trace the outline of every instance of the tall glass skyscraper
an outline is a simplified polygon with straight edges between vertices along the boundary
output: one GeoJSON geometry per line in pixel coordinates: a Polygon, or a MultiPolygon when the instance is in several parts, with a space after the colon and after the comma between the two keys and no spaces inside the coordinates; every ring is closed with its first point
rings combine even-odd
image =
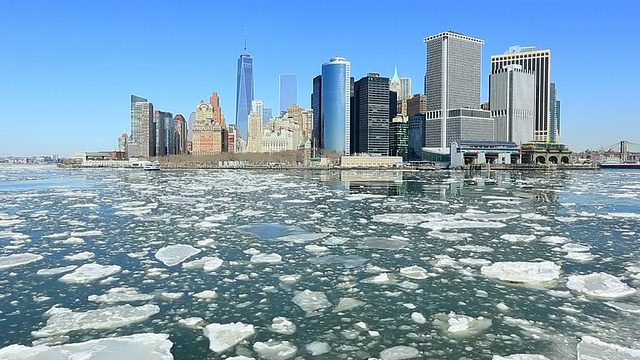
{"type": "Polygon", "coordinates": [[[287,111],[290,106],[295,104],[298,105],[297,100],[297,74],[281,74],[280,77],[280,114],[287,111]]]}
{"type": "Polygon", "coordinates": [[[236,127],[237,125],[239,135],[246,141],[248,138],[248,117],[251,110],[251,104],[254,98],[253,67],[253,58],[247,53],[245,48],[245,52],[238,58],[237,79],[236,108],[236,127]]]}
{"type": "Polygon", "coordinates": [[[322,100],[321,105],[322,109],[323,135],[323,144],[325,150],[334,151],[350,156],[350,115],[351,111],[350,98],[351,89],[350,80],[351,76],[350,71],[350,62],[341,57],[334,57],[328,62],[322,65],[322,100]]]}

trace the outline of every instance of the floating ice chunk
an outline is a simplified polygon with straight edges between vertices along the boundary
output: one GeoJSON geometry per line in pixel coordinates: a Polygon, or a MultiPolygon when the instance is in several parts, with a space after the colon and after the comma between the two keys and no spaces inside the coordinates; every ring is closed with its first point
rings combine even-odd
{"type": "Polygon", "coordinates": [[[202,318],[198,317],[191,317],[184,319],[180,319],[178,322],[183,325],[190,328],[194,328],[198,329],[202,328],[204,324],[204,320],[202,318]]]}
{"type": "Polygon", "coordinates": [[[380,360],[397,360],[410,359],[417,358],[420,352],[415,348],[403,345],[399,345],[391,348],[386,349],[380,352],[380,360]]]}
{"type": "Polygon", "coordinates": [[[569,289],[585,294],[585,295],[599,298],[610,299],[618,298],[628,296],[633,294],[637,291],[624,283],[614,276],[603,272],[602,272],[585,275],[575,275],[569,276],[566,284],[569,289]]]}
{"type": "Polygon", "coordinates": [[[462,251],[477,252],[491,252],[494,250],[491,248],[486,246],[470,245],[464,245],[460,246],[454,246],[454,248],[462,251]]]}
{"type": "Polygon", "coordinates": [[[256,255],[261,253],[261,251],[256,249],[252,247],[253,248],[251,248],[244,250],[243,249],[243,253],[247,254],[248,255],[256,255]]]}
{"type": "Polygon", "coordinates": [[[205,271],[210,272],[214,271],[221,267],[224,261],[216,257],[205,257],[189,262],[184,262],[181,266],[187,269],[197,269],[201,268],[205,271]]]}
{"type": "Polygon", "coordinates": [[[623,303],[617,302],[607,302],[605,304],[615,309],[635,314],[640,314],[640,306],[632,304],[623,303]]]}
{"type": "Polygon", "coordinates": [[[315,341],[311,343],[310,343],[305,346],[306,350],[312,355],[310,356],[317,356],[325,354],[331,351],[330,345],[325,342],[315,341]]]}
{"type": "Polygon", "coordinates": [[[195,224],[195,227],[206,229],[207,229],[218,227],[222,225],[218,223],[214,223],[207,221],[202,221],[195,224]]]}
{"type": "Polygon", "coordinates": [[[412,266],[408,267],[402,268],[400,270],[400,274],[408,278],[421,280],[419,279],[426,279],[428,276],[427,270],[421,267],[417,266],[412,266]]]}
{"type": "Polygon", "coordinates": [[[394,284],[395,282],[389,275],[388,273],[381,273],[381,274],[371,277],[362,280],[363,283],[376,284],[394,284]]]}
{"type": "Polygon", "coordinates": [[[456,260],[452,258],[447,255],[436,255],[434,256],[435,260],[432,263],[434,267],[442,268],[445,267],[456,267],[458,266],[456,260]]]}
{"type": "Polygon", "coordinates": [[[226,360],[255,360],[255,358],[251,357],[249,357],[241,355],[239,356],[235,356],[226,358],[226,360]]]}
{"type": "Polygon", "coordinates": [[[332,236],[327,238],[323,239],[322,243],[329,246],[340,245],[345,243],[350,240],[349,238],[334,236],[332,236]]]}
{"type": "Polygon", "coordinates": [[[426,221],[430,221],[434,218],[434,214],[410,213],[390,213],[386,214],[377,214],[372,217],[372,221],[373,221],[391,224],[416,225],[426,221]]]}
{"type": "Polygon", "coordinates": [[[204,290],[204,291],[196,293],[193,296],[199,299],[213,299],[217,297],[217,293],[215,291],[209,290],[204,290]]]}
{"type": "Polygon", "coordinates": [[[307,312],[311,312],[332,306],[323,292],[317,292],[306,289],[306,290],[297,293],[292,299],[294,303],[300,307],[303,311],[307,312]]]}
{"type": "Polygon", "coordinates": [[[253,325],[238,322],[236,323],[223,324],[215,323],[211,324],[205,327],[203,331],[205,336],[210,340],[209,349],[217,353],[221,353],[233,347],[242,341],[253,335],[255,332],[253,325]]]}
{"type": "Polygon", "coordinates": [[[67,232],[62,232],[60,233],[56,233],[42,236],[42,238],[51,238],[55,239],[67,237],[69,233],[67,232]]]}
{"type": "Polygon", "coordinates": [[[274,332],[282,334],[289,335],[294,334],[297,328],[296,325],[285,317],[274,317],[270,326],[269,329],[274,332]]]}
{"type": "Polygon", "coordinates": [[[501,228],[506,226],[506,224],[498,222],[486,221],[457,220],[456,220],[443,220],[439,221],[432,221],[420,224],[419,226],[425,228],[436,230],[446,230],[468,228],[501,228]]]}
{"type": "Polygon", "coordinates": [[[535,239],[536,237],[535,235],[531,235],[511,234],[504,234],[499,237],[503,240],[505,240],[511,242],[529,242],[535,239]]]}
{"type": "Polygon", "coordinates": [[[410,244],[406,241],[400,240],[387,238],[377,237],[369,237],[361,240],[358,246],[359,248],[368,249],[372,249],[393,250],[407,248],[410,244]]]}
{"type": "Polygon", "coordinates": [[[577,347],[577,360],[598,360],[602,359],[611,360],[625,360],[640,359],[640,350],[628,348],[617,345],[604,342],[597,338],[589,336],[583,336],[577,347]]]}
{"type": "Polygon", "coordinates": [[[312,244],[313,245],[305,245],[305,251],[309,252],[310,253],[318,253],[330,251],[329,250],[328,248],[324,246],[320,246],[312,244]]]}
{"type": "Polygon", "coordinates": [[[368,259],[353,255],[342,256],[336,255],[328,255],[326,256],[322,256],[310,258],[309,257],[308,261],[314,264],[340,264],[347,268],[355,268],[361,266],[366,263],[368,259]]]}
{"type": "Polygon", "coordinates": [[[545,236],[539,239],[541,240],[539,241],[544,242],[549,244],[558,245],[563,244],[569,242],[570,240],[569,238],[561,236],[545,236]]]}
{"type": "Polygon", "coordinates": [[[518,217],[518,214],[512,214],[504,213],[506,214],[485,213],[463,213],[462,215],[465,219],[474,220],[486,220],[501,221],[513,219],[518,217]]]}
{"type": "Polygon", "coordinates": [[[638,213],[619,212],[617,213],[608,213],[607,215],[611,217],[617,218],[630,219],[640,219],[640,214],[638,213]]]}
{"type": "Polygon", "coordinates": [[[121,271],[121,267],[117,265],[102,265],[94,263],[84,264],[72,272],[64,275],[58,280],[68,283],[87,283],[111,276],[121,271]]]}
{"type": "Polygon", "coordinates": [[[561,249],[568,252],[585,252],[590,250],[590,247],[578,244],[570,243],[569,243],[562,246],[561,249]]]}
{"type": "Polygon", "coordinates": [[[155,257],[162,262],[167,266],[174,266],[184,261],[190,257],[197,254],[201,252],[201,250],[189,245],[178,244],[176,245],[172,245],[166,246],[160,249],[156,252],[155,257]]]}
{"type": "Polygon", "coordinates": [[[450,312],[449,314],[440,313],[436,314],[436,318],[433,322],[433,324],[439,327],[443,330],[453,335],[463,337],[476,335],[490,327],[492,325],[492,321],[483,317],[474,318],[466,315],[458,315],[454,312],[450,312]]]}
{"type": "Polygon", "coordinates": [[[300,275],[281,275],[283,276],[279,276],[279,281],[286,284],[292,284],[296,283],[300,278],[300,275]]]}
{"type": "Polygon", "coordinates": [[[504,356],[494,355],[492,359],[493,360],[549,360],[548,358],[542,355],[532,354],[512,354],[514,355],[504,356]]]}
{"type": "Polygon", "coordinates": [[[582,262],[587,262],[593,260],[595,256],[593,254],[586,252],[570,252],[564,256],[567,259],[582,262]]]}
{"type": "Polygon", "coordinates": [[[76,265],[70,265],[68,266],[55,268],[45,269],[41,269],[37,271],[37,275],[46,276],[56,275],[59,274],[64,273],[75,270],[78,266],[76,265]]]}
{"type": "Polygon", "coordinates": [[[85,242],[82,238],[76,237],[70,237],[66,239],[59,241],[61,244],[70,245],[81,245],[85,243],[85,242]]]}
{"type": "Polygon", "coordinates": [[[372,194],[360,193],[358,194],[351,194],[347,196],[345,196],[345,199],[351,201],[356,201],[368,199],[383,198],[387,197],[384,195],[376,194],[372,194]]]}
{"type": "Polygon", "coordinates": [[[14,267],[27,264],[33,262],[41,260],[44,257],[41,255],[29,253],[25,253],[21,254],[14,254],[6,256],[0,256],[0,270],[14,267]]]}
{"type": "Polygon", "coordinates": [[[211,215],[204,218],[204,221],[213,222],[220,222],[228,220],[229,216],[225,214],[214,214],[216,215],[211,215]]]}
{"type": "Polygon", "coordinates": [[[295,356],[297,352],[297,347],[291,343],[287,341],[278,341],[270,340],[266,342],[256,342],[253,346],[254,351],[263,359],[268,360],[284,360],[289,359],[295,356]]]}
{"type": "Polygon", "coordinates": [[[345,298],[341,298],[338,303],[338,304],[333,310],[333,312],[342,312],[361,306],[365,305],[366,303],[357,299],[347,297],[345,298]]]}
{"type": "Polygon", "coordinates": [[[466,258],[462,258],[458,260],[461,264],[471,266],[485,266],[491,264],[491,261],[490,261],[486,259],[466,258]]]}
{"type": "Polygon", "coordinates": [[[96,256],[95,255],[95,254],[91,252],[81,252],[76,254],[65,256],[64,259],[70,261],[81,261],[90,259],[96,256]]]}
{"type": "Polygon", "coordinates": [[[253,263],[279,263],[282,261],[282,257],[278,254],[272,253],[270,254],[257,254],[252,256],[250,260],[253,263]]]}
{"type": "Polygon", "coordinates": [[[116,287],[108,290],[106,294],[102,295],[91,295],[87,297],[89,301],[105,303],[110,304],[121,302],[146,301],[153,299],[153,295],[144,294],[138,293],[136,289],[124,287],[116,287]]]}
{"type": "Polygon", "coordinates": [[[501,302],[496,305],[496,307],[497,309],[503,312],[508,311],[510,309],[507,305],[502,302],[501,302]]]}
{"type": "Polygon", "coordinates": [[[48,337],[66,334],[73,331],[94,329],[96,330],[113,329],[144,321],[161,310],[158,306],[149,304],[137,307],[128,304],[81,312],[74,312],[71,310],[63,308],[52,308],[56,311],[46,312],[50,316],[44,328],[32,332],[33,337],[48,337]]]}
{"type": "Polygon", "coordinates": [[[77,343],[54,346],[40,345],[29,347],[21,345],[13,345],[0,349],[0,358],[18,360],[18,359],[29,360],[47,359],[70,360],[115,359],[158,360],[173,360],[173,356],[170,351],[172,344],[168,334],[141,333],[133,335],[99,339],[77,343]]]}
{"type": "Polygon", "coordinates": [[[160,295],[165,298],[172,300],[176,300],[181,298],[184,294],[181,292],[161,292],[160,295]]]}
{"type": "Polygon", "coordinates": [[[75,232],[71,232],[70,236],[73,237],[86,237],[101,236],[103,235],[102,231],[98,230],[92,230],[94,231],[75,232]]]}
{"type": "Polygon", "coordinates": [[[542,283],[554,281],[558,279],[560,275],[560,266],[548,261],[540,262],[497,262],[491,265],[481,267],[481,273],[488,277],[507,282],[518,283],[542,283]]]}
{"type": "Polygon", "coordinates": [[[421,324],[427,323],[425,322],[427,321],[423,314],[417,312],[413,312],[411,315],[411,319],[416,323],[421,324]]]}
{"type": "Polygon", "coordinates": [[[459,241],[464,240],[470,237],[472,235],[468,233],[450,233],[442,232],[434,230],[435,231],[430,231],[428,234],[433,237],[437,239],[451,241],[459,241]]]}

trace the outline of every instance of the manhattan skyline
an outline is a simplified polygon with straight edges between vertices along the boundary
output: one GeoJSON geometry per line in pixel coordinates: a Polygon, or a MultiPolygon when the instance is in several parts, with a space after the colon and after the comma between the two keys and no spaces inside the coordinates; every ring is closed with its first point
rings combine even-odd
{"type": "Polygon", "coordinates": [[[358,79],[373,71],[390,78],[396,65],[401,77],[411,77],[413,94],[422,92],[425,71],[423,38],[451,29],[485,41],[482,57],[482,101],[488,100],[488,79],[491,56],[503,54],[511,45],[535,46],[553,51],[552,81],[557,84],[562,106],[561,141],[576,151],[608,145],[623,139],[640,142],[640,125],[629,105],[636,102],[639,70],[624,66],[639,50],[628,46],[638,30],[629,4],[613,7],[597,4],[588,8],[549,2],[537,9],[528,9],[525,4],[496,1],[483,7],[469,1],[454,9],[435,3],[417,4],[410,13],[457,15],[428,17],[429,21],[416,27],[407,14],[405,25],[396,17],[384,16],[386,26],[356,26],[353,22],[341,27],[314,26],[308,19],[312,15],[316,24],[332,24],[339,18],[330,11],[332,4],[340,4],[353,20],[362,16],[381,16],[390,12],[387,6],[375,4],[366,7],[329,1],[326,6],[280,1],[269,5],[250,1],[244,6],[236,4],[215,5],[197,1],[184,4],[110,2],[96,3],[27,1],[0,3],[0,11],[7,16],[0,29],[5,36],[0,39],[0,46],[8,56],[0,58],[0,109],[4,115],[0,156],[47,154],[69,155],[79,151],[113,149],[122,130],[130,131],[130,94],[138,94],[152,101],[156,109],[187,116],[213,91],[217,91],[228,121],[234,119],[237,58],[243,51],[244,27],[248,38],[247,51],[254,59],[255,99],[264,100],[267,108],[279,108],[279,74],[296,73],[298,77],[297,97],[301,107],[309,108],[313,77],[321,73],[321,65],[336,54],[350,60],[352,77],[358,79]],[[273,23],[285,8],[301,15],[273,23]],[[150,26],[159,15],[173,20],[166,27],[150,26]],[[211,11],[217,13],[216,22],[205,21],[211,11]],[[156,56],[161,49],[172,56],[156,56]],[[519,27],[513,27],[513,18],[518,18],[519,27]],[[623,49],[630,57],[617,56],[623,49]]]}

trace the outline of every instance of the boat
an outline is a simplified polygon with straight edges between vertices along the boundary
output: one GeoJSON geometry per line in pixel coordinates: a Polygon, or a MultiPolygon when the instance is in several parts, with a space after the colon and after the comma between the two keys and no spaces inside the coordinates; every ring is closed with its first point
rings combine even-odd
{"type": "Polygon", "coordinates": [[[600,163],[600,168],[603,169],[640,169],[640,163],[600,163]]]}
{"type": "Polygon", "coordinates": [[[156,162],[148,162],[144,164],[143,165],[143,170],[148,171],[156,171],[160,170],[160,166],[159,162],[155,161],[156,162]]]}

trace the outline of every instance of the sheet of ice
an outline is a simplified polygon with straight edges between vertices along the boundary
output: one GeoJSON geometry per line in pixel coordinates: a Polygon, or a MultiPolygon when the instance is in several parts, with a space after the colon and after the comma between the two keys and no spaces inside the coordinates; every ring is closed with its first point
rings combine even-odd
{"type": "Polygon", "coordinates": [[[471,237],[471,234],[467,233],[450,233],[434,230],[427,233],[431,236],[437,239],[449,241],[461,241],[471,237]]]}
{"type": "Polygon", "coordinates": [[[138,293],[136,289],[132,288],[124,287],[118,287],[110,289],[103,295],[92,295],[88,296],[88,301],[110,304],[122,302],[147,301],[153,299],[153,295],[144,294],[138,293]]]}
{"type": "Polygon", "coordinates": [[[102,265],[95,263],[88,264],[84,264],[72,272],[64,275],[58,280],[68,283],[87,283],[111,276],[121,271],[121,267],[117,265],[102,265]]]}
{"type": "Polygon", "coordinates": [[[217,293],[215,291],[209,290],[204,290],[204,291],[196,293],[193,295],[195,298],[202,299],[214,299],[217,297],[217,293]]]}
{"type": "Polygon", "coordinates": [[[389,213],[387,214],[377,214],[372,217],[372,221],[385,223],[390,224],[415,225],[419,224],[423,222],[432,220],[435,216],[433,214],[411,213],[389,213]]]}
{"type": "Polygon", "coordinates": [[[243,225],[236,228],[237,231],[255,236],[262,240],[277,240],[282,237],[291,235],[302,234],[309,234],[309,232],[301,228],[285,224],[271,223],[254,223],[256,224],[243,225]]]}
{"type": "Polygon", "coordinates": [[[450,334],[451,335],[461,337],[474,336],[487,329],[492,325],[492,321],[481,316],[476,318],[464,315],[459,315],[454,312],[450,312],[449,314],[440,313],[435,315],[436,319],[432,322],[442,330],[450,334]]]}
{"type": "Polygon", "coordinates": [[[529,242],[533,240],[535,240],[536,236],[534,235],[513,234],[504,234],[499,237],[503,240],[505,240],[511,242],[529,242]]]}
{"type": "Polygon", "coordinates": [[[205,336],[210,340],[209,349],[217,353],[221,353],[233,347],[242,341],[255,334],[254,325],[237,322],[235,323],[230,323],[226,324],[214,323],[206,326],[203,330],[205,336]]]}
{"type": "Polygon", "coordinates": [[[426,323],[427,319],[425,318],[423,314],[417,312],[413,312],[410,317],[415,323],[422,324],[426,323]]]}
{"type": "Polygon", "coordinates": [[[457,261],[461,264],[469,266],[485,266],[491,264],[491,261],[487,260],[487,259],[467,258],[461,258],[457,261]]]}
{"type": "Polygon", "coordinates": [[[577,360],[625,360],[640,359],[640,350],[628,348],[614,344],[604,342],[597,338],[589,336],[583,336],[577,346],[577,360]]]}
{"type": "Polygon", "coordinates": [[[181,298],[184,294],[181,292],[161,292],[160,295],[161,296],[168,299],[172,300],[176,300],[181,298]]]}
{"type": "Polygon", "coordinates": [[[272,253],[268,254],[257,254],[252,256],[250,260],[253,263],[279,263],[282,261],[282,257],[278,254],[272,253]]]}
{"type": "Polygon", "coordinates": [[[6,256],[0,256],[0,270],[6,269],[30,263],[41,260],[43,257],[42,255],[29,253],[23,253],[21,254],[14,254],[6,256]]]}
{"type": "Polygon", "coordinates": [[[344,297],[346,298],[341,298],[336,306],[333,310],[333,312],[342,312],[361,306],[365,305],[366,303],[360,300],[354,298],[344,297]]]}
{"type": "Polygon", "coordinates": [[[202,258],[189,262],[184,262],[181,266],[187,269],[198,269],[202,268],[205,271],[210,272],[215,271],[223,265],[224,261],[217,257],[202,257],[202,258]]]}
{"type": "Polygon", "coordinates": [[[549,282],[557,280],[560,275],[560,267],[552,262],[548,261],[542,261],[540,262],[497,262],[491,265],[486,265],[481,268],[481,273],[485,276],[502,281],[514,283],[530,283],[535,284],[549,282]]]}
{"type": "Polygon", "coordinates": [[[85,242],[82,238],[74,237],[70,237],[64,240],[56,241],[56,243],[59,243],[67,245],[81,245],[85,243],[85,242]]]}
{"type": "Polygon", "coordinates": [[[557,245],[563,244],[569,242],[570,240],[569,238],[561,236],[545,236],[541,238],[540,237],[540,241],[545,243],[557,245]]]}
{"type": "Polygon", "coordinates": [[[96,256],[95,255],[95,254],[91,252],[82,252],[71,255],[65,256],[64,259],[70,261],[82,261],[90,259],[96,256]]]}
{"type": "Polygon", "coordinates": [[[39,338],[66,334],[73,331],[94,329],[96,330],[113,329],[144,321],[160,311],[159,306],[148,304],[137,307],[126,304],[122,305],[81,312],[75,312],[69,309],[55,307],[46,312],[51,317],[49,317],[44,328],[32,332],[33,336],[39,338]]]}
{"type": "Polygon", "coordinates": [[[312,244],[310,245],[305,245],[305,251],[309,253],[320,253],[329,251],[329,248],[328,248],[324,246],[314,245],[316,244],[312,244]]]}
{"type": "Polygon", "coordinates": [[[380,352],[380,360],[394,360],[413,359],[418,357],[420,353],[416,348],[408,346],[400,345],[385,349],[380,352]]]}
{"type": "Polygon", "coordinates": [[[176,244],[163,247],[156,252],[155,257],[162,262],[167,266],[174,266],[179,264],[187,259],[192,256],[197,254],[201,252],[201,250],[189,245],[180,244],[176,244]]]}
{"type": "Polygon", "coordinates": [[[507,213],[503,214],[489,213],[463,213],[462,215],[465,219],[474,220],[484,220],[501,221],[513,219],[520,216],[517,214],[511,214],[507,213]]]}
{"type": "Polygon", "coordinates": [[[534,354],[512,354],[514,355],[504,356],[494,355],[492,359],[493,360],[549,360],[548,358],[542,355],[534,354]]]}
{"type": "Polygon", "coordinates": [[[640,306],[634,304],[630,304],[617,302],[607,302],[605,304],[615,309],[630,313],[636,314],[640,314],[640,306]]]}
{"type": "Polygon", "coordinates": [[[322,244],[330,246],[341,245],[345,243],[351,239],[345,237],[331,236],[332,237],[325,238],[322,240],[322,244]]]}
{"type": "Polygon", "coordinates": [[[395,280],[387,273],[382,273],[362,280],[363,283],[382,285],[385,284],[394,284],[395,280]]]}
{"type": "Polygon", "coordinates": [[[633,289],[616,277],[606,273],[600,272],[583,275],[572,275],[568,277],[566,285],[570,290],[576,291],[589,296],[606,299],[614,299],[628,296],[636,293],[636,289],[633,289]]]}
{"type": "Polygon", "coordinates": [[[103,235],[102,231],[98,230],[90,230],[92,231],[75,232],[71,232],[70,236],[73,237],[88,237],[101,236],[103,235]]]}
{"type": "Polygon", "coordinates": [[[292,301],[297,305],[304,311],[308,313],[311,312],[332,306],[323,292],[312,291],[307,288],[305,291],[299,292],[293,297],[292,301]]]}
{"type": "Polygon", "coordinates": [[[495,251],[491,248],[486,246],[474,245],[463,245],[459,246],[454,246],[454,248],[462,251],[477,252],[491,252],[495,251]]]}
{"type": "Polygon", "coordinates": [[[292,358],[296,355],[297,351],[297,346],[287,341],[279,341],[269,340],[266,342],[256,342],[253,346],[254,351],[263,359],[268,360],[284,360],[292,358]]]}
{"type": "Polygon", "coordinates": [[[581,262],[586,262],[591,261],[596,257],[592,254],[587,252],[570,252],[563,256],[567,259],[576,261],[581,262]]]}
{"type": "Polygon", "coordinates": [[[368,237],[362,239],[359,241],[358,248],[367,249],[395,250],[408,248],[409,244],[407,241],[399,240],[390,238],[376,237],[368,237]]]}
{"type": "Polygon", "coordinates": [[[269,328],[271,331],[282,334],[289,335],[294,334],[297,328],[295,324],[288,319],[284,317],[275,317],[272,319],[272,323],[269,328]]]}
{"type": "Polygon", "coordinates": [[[308,261],[314,264],[339,264],[347,268],[354,268],[359,267],[365,264],[369,260],[355,255],[348,255],[344,256],[338,255],[328,255],[326,256],[322,256],[310,258],[309,257],[308,261]]]}
{"type": "Polygon", "coordinates": [[[405,267],[400,269],[400,274],[405,277],[413,279],[426,279],[428,276],[427,270],[421,267],[417,266],[411,266],[409,267],[405,267]]]}
{"type": "Polygon", "coordinates": [[[560,248],[563,250],[569,252],[585,252],[590,250],[590,247],[578,244],[572,243],[567,243],[560,248]]]}
{"type": "Polygon", "coordinates": [[[46,276],[56,275],[59,274],[69,272],[74,270],[79,266],[75,265],[69,265],[69,266],[54,268],[45,269],[41,269],[37,271],[37,275],[46,276]]]}
{"type": "Polygon", "coordinates": [[[204,326],[204,322],[205,323],[203,319],[199,317],[188,317],[190,318],[180,319],[178,322],[183,325],[187,327],[196,329],[200,329],[204,326]]]}
{"type": "Polygon", "coordinates": [[[98,339],[77,343],[54,346],[40,345],[29,347],[21,345],[13,345],[0,349],[0,358],[15,360],[92,360],[108,359],[163,360],[173,360],[173,356],[170,351],[173,345],[168,334],[141,333],[133,335],[98,339]]]}
{"type": "Polygon", "coordinates": [[[275,240],[289,242],[297,244],[303,244],[321,239],[328,235],[324,233],[302,233],[298,234],[292,234],[279,237],[275,240]]]}
{"type": "Polygon", "coordinates": [[[461,220],[453,220],[448,220],[432,221],[423,223],[418,226],[429,229],[436,230],[447,230],[469,228],[501,228],[506,226],[506,224],[498,222],[490,221],[483,221],[461,220]]]}
{"type": "Polygon", "coordinates": [[[331,351],[331,347],[330,347],[329,343],[317,341],[315,341],[310,343],[305,346],[306,350],[312,355],[310,356],[317,356],[325,354],[331,351]]]}
{"type": "Polygon", "coordinates": [[[344,197],[346,200],[353,201],[358,201],[368,199],[374,199],[383,198],[387,197],[385,195],[375,194],[359,193],[355,193],[357,194],[351,194],[344,197]]]}

